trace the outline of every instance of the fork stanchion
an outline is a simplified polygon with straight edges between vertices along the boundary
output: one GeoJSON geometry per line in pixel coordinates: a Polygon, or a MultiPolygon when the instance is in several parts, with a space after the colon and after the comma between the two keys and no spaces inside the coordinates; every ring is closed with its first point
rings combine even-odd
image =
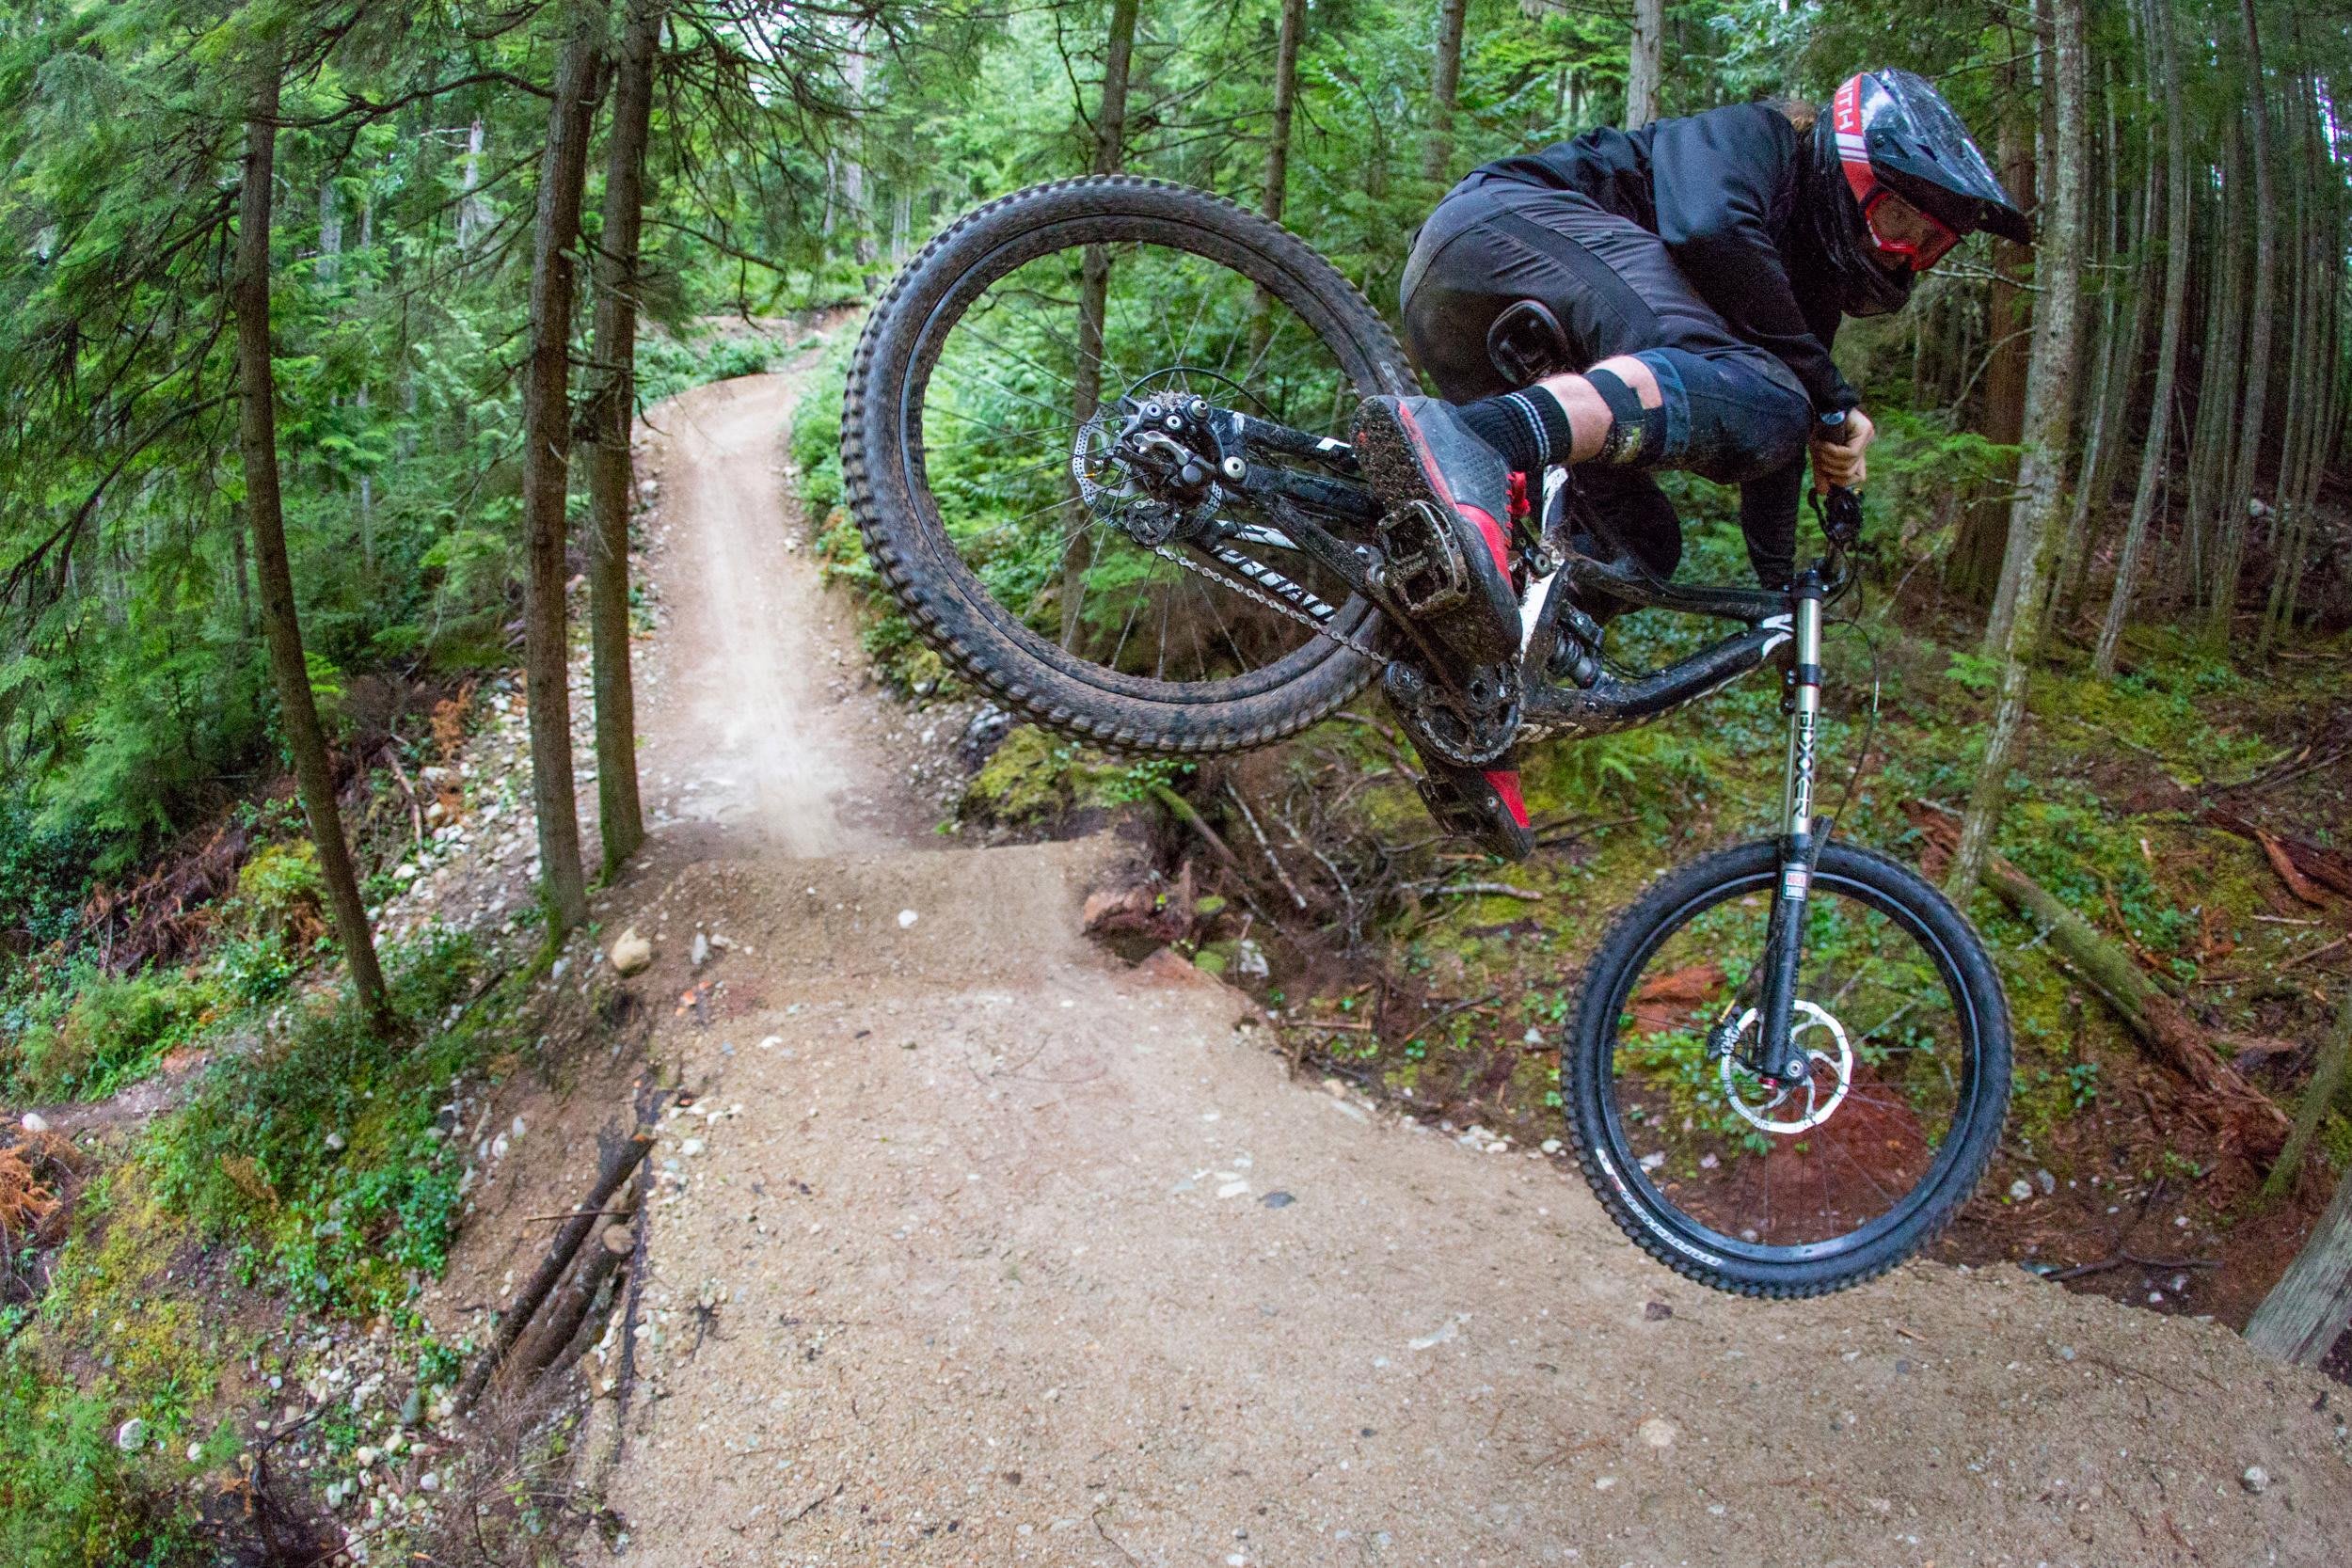
{"type": "Polygon", "coordinates": [[[1759,1056],[1767,1073],[1793,1085],[1810,1074],[1808,1053],[1792,1037],[1792,1015],[1803,947],[1804,915],[1816,850],[1813,807],[1821,683],[1822,608],[1826,591],[1819,572],[1808,568],[1791,586],[1791,657],[1784,704],[1790,721],[1785,778],[1780,871],[1771,920],[1759,1023],[1762,1032],[1759,1056]]]}

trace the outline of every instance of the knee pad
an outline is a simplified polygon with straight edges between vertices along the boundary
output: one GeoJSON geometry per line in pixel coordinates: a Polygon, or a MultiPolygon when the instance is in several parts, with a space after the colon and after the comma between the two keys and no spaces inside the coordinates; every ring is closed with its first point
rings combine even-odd
{"type": "Polygon", "coordinates": [[[1613,371],[1597,368],[1583,372],[1584,378],[1600,397],[1611,414],[1611,423],[1597,461],[1606,465],[1647,467],[1656,466],[1664,456],[1668,421],[1663,404],[1654,408],[1643,407],[1635,391],[1613,371]]]}

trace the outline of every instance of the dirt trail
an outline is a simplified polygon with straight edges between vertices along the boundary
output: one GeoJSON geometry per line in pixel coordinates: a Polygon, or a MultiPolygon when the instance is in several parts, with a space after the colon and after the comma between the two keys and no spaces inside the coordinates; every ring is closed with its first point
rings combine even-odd
{"type": "Polygon", "coordinates": [[[658,432],[651,457],[660,481],[660,597],[666,619],[642,705],[647,811],[716,832],[691,834],[723,852],[819,856],[853,848],[876,837],[867,808],[845,808],[853,729],[837,711],[845,689],[843,640],[829,638],[810,563],[796,558],[800,531],[787,531],[780,420],[800,380],[797,373],[745,377],[707,387],[662,404],[649,421],[658,432]]]}
{"type": "Polygon", "coordinates": [[[1969,1274],[1926,1263],[1826,1302],[1750,1305],[1687,1286],[1623,1243],[1570,1174],[1537,1157],[1479,1153],[1287,1075],[1247,1029],[1247,1002],[1176,963],[1123,967],[1077,937],[1077,907],[1107,844],[946,851],[887,839],[889,759],[861,752],[856,707],[807,677],[833,663],[812,567],[783,548],[771,471],[793,380],[770,376],[671,404],[693,475],[671,463],[658,576],[670,612],[647,776],[729,780],[703,792],[705,847],[639,915],[668,933],[646,995],[714,979],[707,1027],[674,1018],[655,1043],[699,1098],[664,1125],[642,1382],[608,1499],[627,1526],[619,1556],[631,1563],[1473,1564],[2312,1563],[2338,1560],[2352,1517],[2340,1389],[2261,1360],[2225,1329],[2126,1310],[2003,1269],[1969,1274]],[[735,943],[694,977],[681,949],[698,920],[735,943]]]}

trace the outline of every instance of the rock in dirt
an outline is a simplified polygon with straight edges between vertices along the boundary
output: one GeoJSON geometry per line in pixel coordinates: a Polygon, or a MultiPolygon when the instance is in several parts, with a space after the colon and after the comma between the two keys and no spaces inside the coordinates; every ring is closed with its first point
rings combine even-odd
{"type": "Polygon", "coordinates": [[[1013,719],[1010,713],[991,704],[983,705],[966,726],[961,740],[961,748],[966,766],[976,769],[985,764],[1012,728],[1013,719]]]}
{"type": "Polygon", "coordinates": [[[696,931],[690,951],[690,966],[697,971],[708,960],[711,950],[707,936],[703,931],[696,931]]]}
{"type": "Polygon", "coordinates": [[[652,942],[632,927],[624,930],[613,943],[608,955],[615,972],[624,976],[634,974],[650,965],[653,956],[652,942]]]}
{"type": "Polygon", "coordinates": [[[1458,1335],[1463,1318],[1457,1314],[1429,1333],[1416,1338],[1408,1341],[1408,1348],[1415,1351],[1428,1350],[1454,1339],[1458,1335]]]}
{"type": "Polygon", "coordinates": [[[51,1126],[45,1118],[36,1112],[26,1112],[21,1118],[20,1124],[24,1132],[37,1134],[48,1132],[51,1126]]]}
{"type": "Polygon", "coordinates": [[[117,1432],[115,1441],[119,1449],[125,1452],[136,1451],[143,1447],[147,1433],[147,1424],[143,1418],[134,1418],[122,1422],[117,1432]]]}
{"type": "Polygon", "coordinates": [[[2249,1493],[2260,1495],[2270,1487],[2272,1478],[2265,1467],[2258,1464],[2247,1467],[2241,1476],[2241,1485],[2249,1493]]]}

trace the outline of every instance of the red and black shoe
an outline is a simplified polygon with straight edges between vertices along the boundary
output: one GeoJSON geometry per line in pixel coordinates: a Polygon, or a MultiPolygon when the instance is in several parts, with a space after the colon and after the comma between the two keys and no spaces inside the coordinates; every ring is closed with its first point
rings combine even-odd
{"type": "Polygon", "coordinates": [[[1422,501],[1453,531],[1453,554],[1461,562],[1463,593],[1439,610],[1415,619],[1422,632],[1472,668],[1513,660],[1519,646],[1518,595],[1513,582],[1508,532],[1513,474],[1503,455],[1463,424],[1453,406],[1438,399],[1383,395],[1360,404],[1355,428],[1357,456],[1378,499],[1392,512],[1422,501]]]}
{"type": "Polygon", "coordinates": [[[1424,754],[1424,774],[1418,790],[1433,817],[1450,832],[1471,840],[1486,852],[1510,861],[1525,860],[1534,850],[1534,838],[1517,768],[1502,762],[1485,769],[1461,767],[1424,754]]]}

